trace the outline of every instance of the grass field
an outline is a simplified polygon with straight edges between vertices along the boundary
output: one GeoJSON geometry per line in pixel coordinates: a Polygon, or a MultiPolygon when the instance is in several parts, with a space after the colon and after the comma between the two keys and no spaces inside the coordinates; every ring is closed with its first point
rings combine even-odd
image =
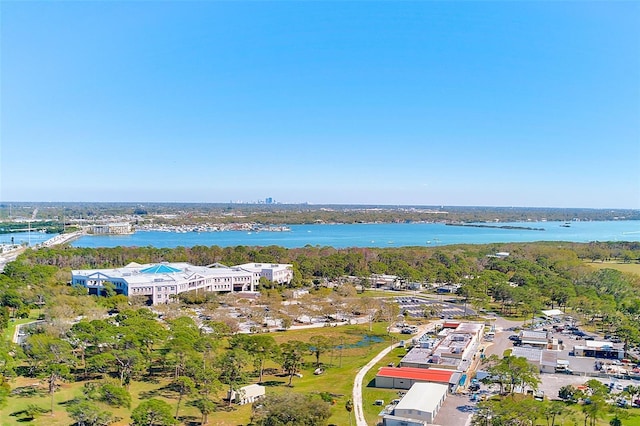
{"type": "Polygon", "coordinates": [[[632,273],[640,275],[640,264],[636,263],[609,262],[585,262],[585,264],[598,269],[613,269],[628,273],[632,273]]]}
{"type": "MultiPolygon", "coordinates": [[[[325,369],[325,374],[314,375],[315,359],[312,355],[306,357],[304,367],[301,372],[303,378],[293,377],[293,389],[287,386],[288,378],[280,375],[265,375],[264,381],[267,386],[267,393],[278,393],[291,391],[303,393],[330,392],[333,396],[335,402],[329,424],[342,425],[349,425],[348,413],[344,408],[347,400],[351,399],[353,380],[359,369],[391,342],[391,338],[385,331],[387,324],[377,323],[370,333],[367,325],[356,325],[298,330],[294,330],[272,334],[279,343],[291,340],[307,341],[314,335],[322,335],[328,337],[337,345],[343,344],[346,348],[341,351],[337,349],[322,355],[320,360],[325,369]],[[374,342],[368,339],[363,340],[364,336],[375,336],[374,342]]],[[[11,396],[7,405],[0,410],[0,426],[11,426],[25,424],[55,426],[69,425],[73,422],[67,415],[64,405],[72,399],[83,394],[83,382],[64,383],[54,395],[54,414],[44,413],[32,420],[26,420],[21,414],[30,404],[34,404],[46,410],[50,408],[50,398],[46,390],[46,382],[40,382],[36,379],[16,378],[11,383],[12,389],[21,388],[31,388],[36,390],[27,396],[11,396]]],[[[142,399],[153,397],[164,400],[174,407],[177,403],[177,394],[164,389],[170,379],[162,378],[156,381],[132,381],[129,389],[133,399],[132,408],[136,407],[142,399]]],[[[218,411],[209,416],[209,425],[235,426],[248,424],[251,413],[251,405],[240,406],[234,405],[229,411],[225,404],[221,404],[218,411]]],[[[364,388],[364,403],[365,413],[370,423],[374,424],[381,407],[372,405],[375,399],[391,400],[391,395],[398,393],[364,388]]],[[[196,425],[200,420],[200,412],[187,400],[183,400],[180,410],[180,419],[183,424],[196,425]]],[[[129,409],[117,409],[104,407],[121,419],[114,425],[123,426],[130,424],[129,409]]],[[[267,364],[267,368],[279,369],[279,365],[272,361],[267,364]]],[[[398,352],[394,351],[388,356],[397,361],[398,352]]],[[[225,390],[221,390],[219,396],[220,400],[225,390]]],[[[368,376],[375,375],[375,368],[368,376]]],[[[380,364],[387,363],[391,361],[383,360],[380,364]]]]}

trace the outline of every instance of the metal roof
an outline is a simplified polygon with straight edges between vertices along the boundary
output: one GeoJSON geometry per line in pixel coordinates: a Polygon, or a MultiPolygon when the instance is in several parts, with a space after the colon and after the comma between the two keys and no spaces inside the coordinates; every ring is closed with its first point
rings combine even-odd
{"type": "Polygon", "coordinates": [[[435,412],[442,399],[446,396],[449,386],[435,383],[415,383],[409,390],[397,405],[395,410],[411,410],[415,409],[426,412],[433,413],[435,412]]]}
{"type": "Polygon", "coordinates": [[[530,362],[540,362],[542,353],[542,350],[533,348],[515,347],[512,350],[511,355],[517,357],[522,357],[526,358],[530,362]]]}
{"type": "Polygon", "coordinates": [[[404,379],[412,379],[426,382],[449,383],[452,375],[454,374],[454,370],[447,370],[431,368],[398,367],[400,368],[390,367],[382,367],[377,374],[377,376],[404,379]]]}

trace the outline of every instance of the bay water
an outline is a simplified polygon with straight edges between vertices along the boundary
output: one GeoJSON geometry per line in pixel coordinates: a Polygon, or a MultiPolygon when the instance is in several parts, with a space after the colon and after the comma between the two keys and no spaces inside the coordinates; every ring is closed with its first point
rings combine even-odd
{"type": "Polygon", "coordinates": [[[337,248],[356,247],[440,246],[444,245],[547,241],[585,242],[598,241],[640,241],[640,221],[620,221],[543,222],[484,223],[479,226],[450,226],[440,223],[397,223],[289,225],[290,231],[275,232],[263,231],[258,232],[236,231],[201,232],[188,232],[138,231],[131,235],[109,236],[85,236],[73,242],[72,246],[81,247],[151,246],[160,248],[189,247],[200,245],[227,247],[240,245],[249,246],[265,246],[274,245],[289,248],[303,247],[307,245],[316,246],[329,246],[337,248]]]}

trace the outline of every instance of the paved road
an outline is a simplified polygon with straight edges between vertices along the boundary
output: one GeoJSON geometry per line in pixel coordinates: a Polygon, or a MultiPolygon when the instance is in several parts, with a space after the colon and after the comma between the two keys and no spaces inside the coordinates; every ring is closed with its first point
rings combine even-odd
{"type": "Polygon", "coordinates": [[[485,351],[485,355],[489,356],[494,354],[502,357],[505,350],[509,348],[513,347],[513,343],[507,338],[511,335],[516,333],[508,330],[508,328],[515,327],[521,327],[523,323],[522,321],[513,321],[507,320],[501,317],[496,317],[495,326],[495,334],[493,342],[489,345],[485,351]]]}
{"type": "Polygon", "coordinates": [[[21,333],[22,328],[28,328],[33,325],[36,324],[42,323],[45,321],[41,320],[36,320],[26,323],[17,325],[15,328],[14,333],[12,337],[12,342],[16,344],[20,344],[21,345],[26,337],[26,333],[21,333]]]}
{"type": "Polygon", "coordinates": [[[0,257],[0,273],[2,273],[6,264],[11,262],[15,260],[19,254],[20,254],[26,250],[23,246],[20,248],[10,252],[5,253],[1,256],[0,257]]]}
{"type": "MultiPolygon", "coordinates": [[[[70,242],[80,237],[85,234],[84,231],[77,231],[72,233],[66,234],[60,234],[40,244],[36,245],[30,248],[37,249],[43,247],[49,247],[70,242]]],[[[15,261],[15,259],[27,249],[26,247],[21,247],[17,249],[0,255],[0,273],[2,273],[6,264],[15,261]]]]}

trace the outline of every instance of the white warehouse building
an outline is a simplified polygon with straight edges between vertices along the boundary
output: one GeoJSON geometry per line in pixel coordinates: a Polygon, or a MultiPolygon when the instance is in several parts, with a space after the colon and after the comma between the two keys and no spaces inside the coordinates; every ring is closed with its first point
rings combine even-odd
{"type": "Polygon", "coordinates": [[[188,263],[176,263],[140,264],[133,262],[123,267],[108,269],[73,270],[71,282],[72,286],[81,286],[88,289],[89,294],[101,294],[106,282],[112,283],[116,292],[128,296],[144,296],[148,298],[150,303],[154,305],[168,303],[178,294],[191,291],[233,292],[240,291],[255,291],[261,277],[280,283],[289,283],[293,277],[292,264],[270,264],[252,263],[231,267],[218,264],[206,266],[195,266],[188,263]]]}

